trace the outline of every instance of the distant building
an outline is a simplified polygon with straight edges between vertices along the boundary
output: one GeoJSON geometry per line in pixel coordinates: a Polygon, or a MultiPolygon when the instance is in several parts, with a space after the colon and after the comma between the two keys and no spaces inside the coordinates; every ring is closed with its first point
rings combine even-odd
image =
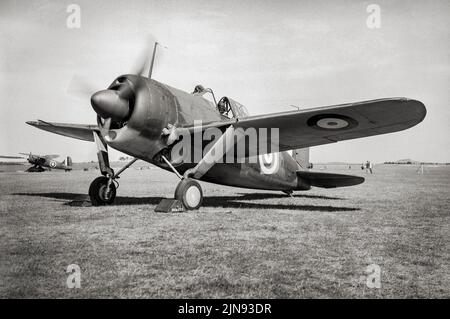
{"type": "Polygon", "coordinates": [[[402,160],[392,161],[388,161],[383,163],[386,164],[392,164],[409,165],[450,165],[450,163],[429,162],[423,162],[417,161],[410,159],[400,159],[402,160]]]}
{"type": "Polygon", "coordinates": [[[386,164],[392,164],[413,165],[417,165],[421,164],[421,162],[410,159],[403,159],[399,160],[390,162],[383,162],[386,164]]]}

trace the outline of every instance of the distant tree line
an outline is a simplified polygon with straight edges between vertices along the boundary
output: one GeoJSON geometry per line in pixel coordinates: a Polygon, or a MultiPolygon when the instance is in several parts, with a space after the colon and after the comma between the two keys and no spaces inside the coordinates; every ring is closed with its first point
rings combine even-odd
{"type": "Polygon", "coordinates": [[[387,161],[383,163],[385,164],[389,164],[402,165],[450,165],[450,163],[429,162],[425,162],[409,161],[400,162],[392,161],[387,161]]]}

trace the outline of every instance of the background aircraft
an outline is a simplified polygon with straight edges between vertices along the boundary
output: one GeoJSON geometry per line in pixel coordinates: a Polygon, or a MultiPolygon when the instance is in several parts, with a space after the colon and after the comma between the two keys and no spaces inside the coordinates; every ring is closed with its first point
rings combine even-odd
{"type": "Polygon", "coordinates": [[[97,125],[88,125],[52,123],[41,121],[28,121],[29,125],[61,135],[96,143],[100,169],[103,176],[97,178],[90,184],[89,195],[93,205],[112,204],[116,195],[116,184],[120,174],[139,158],[174,173],[181,179],[175,191],[175,197],[188,209],[196,209],[201,205],[203,196],[202,190],[197,180],[238,187],[282,191],[288,194],[298,190],[309,190],[312,186],[327,188],[349,186],[363,183],[364,177],[309,171],[309,147],[369,136],[394,132],[409,128],[421,122],[427,113],[425,107],[420,101],[404,98],[391,98],[270,114],[249,116],[244,106],[228,97],[223,97],[216,105],[203,97],[210,92],[216,102],[213,91],[197,85],[193,93],[188,93],[151,79],[152,70],[157,44],[155,43],[148,76],[143,75],[144,63],[131,74],[118,76],[106,90],[98,91],[91,96],[91,104],[97,115],[97,125]],[[220,162],[215,155],[228,153],[235,146],[226,143],[239,129],[254,128],[258,135],[259,145],[272,143],[269,138],[259,133],[263,129],[279,128],[279,152],[268,155],[269,151],[258,147],[256,163],[239,162],[229,163],[220,162]],[[197,130],[203,132],[210,127],[220,130],[221,135],[207,152],[206,147],[210,141],[203,141],[201,152],[203,156],[199,161],[189,162],[173,155],[172,149],[183,142],[181,137],[186,131],[193,136],[197,130]],[[108,145],[135,158],[116,173],[109,166],[108,145]],[[271,167],[276,162],[277,169],[267,174],[267,166],[271,167]],[[201,127],[195,124],[196,119],[204,123],[201,127]]]}
{"type": "Polygon", "coordinates": [[[55,161],[54,159],[59,157],[59,155],[45,155],[41,156],[39,155],[35,155],[31,153],[27,154],[28,153],[18,153],[21,154],[26,155],[29,157],[7,156],[0,156],[0,158],[11,159],[27,159],[28,162],[33,165],[26,170],[28,172],[42,172],[46,169],[50,170],[53,169],[64,169],[66,172],[72,170],[72,162],[71,157],[68,156],[67,159],[61,162],[55,161]]]}

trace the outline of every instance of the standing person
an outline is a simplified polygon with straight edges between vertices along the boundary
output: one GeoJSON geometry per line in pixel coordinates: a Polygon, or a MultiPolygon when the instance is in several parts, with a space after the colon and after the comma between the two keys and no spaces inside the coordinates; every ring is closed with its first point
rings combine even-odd
{"type": "Polygon", "coordinates": [[[373,174],[373,166],[372,162],[369,161],[369,169],[371,174],[373,174]]]}
{"type": "Polygon", "coordinates": [[[368,161],[366,161],[365,165],[365,169],[366,175],[369,171],[370,167],[370,162],[368,161]]]}

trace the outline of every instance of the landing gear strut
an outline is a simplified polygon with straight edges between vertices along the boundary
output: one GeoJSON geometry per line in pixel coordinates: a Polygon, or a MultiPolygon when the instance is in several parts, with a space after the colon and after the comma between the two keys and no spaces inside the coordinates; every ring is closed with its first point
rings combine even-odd
{"type": "Polygon", "coordinates": [[[108,205],[112,204],[116,196],[116,191],[117,189],[116,184],[120,174],[139,159],[135,158],[118,171],[116,174],[110,166],[106,142],[105,143],[95,131],[94,135],[94,139],[97,145],[98,150],[97,154],[100,168],[100,170],[103,175],[94,179],[89,188],[89,196],[93,206],[108,205]]]}
{"type": "MultiPolygon", "coordinates": [[[[175,199],[179,200],[184,206],[188,210],[198,209],[201,205],[203,197],[202,190],[198,182],[191,178],[199,179],[221,158],[234,146],[234,143],[226,142],[234,140],[235,132],[234,128],[231,124],[203,157],[195,167],[191,168],[184,172],[184,176],[181,176],[175,168],[165,156],[161,154],[161,157],[170,168],[181,180],[176,189],[175,194],[175,199]]],[[[240,133],[236,133],[239,141],[244,135],[240,133]]]]}
{"type": "Polygon", "coordinates": [[[193,210],[197,209],[201,206],[203,199],[203,194],[202,189],[199,183],[187,175],[183,177],[169,161],[162,155],[161,157],[172,170],[180,179],[180,181],[175,191],[174,198],[182,203],[184,207],[188,210],[193,210]]]}
{"type": "Polygon", "coordinates": [[[120,174],[128,168],[135,162],[139,159],[135,158],[127,164],[121,169],[116,173],[110,168],[108,162],[108,172],[103,176],[97,177],[91,184],[89,190],[89,195],[92,205],[96,206],[105,205],[109,205],[113,203],[116,196],[116,184],[120,174]]]}

